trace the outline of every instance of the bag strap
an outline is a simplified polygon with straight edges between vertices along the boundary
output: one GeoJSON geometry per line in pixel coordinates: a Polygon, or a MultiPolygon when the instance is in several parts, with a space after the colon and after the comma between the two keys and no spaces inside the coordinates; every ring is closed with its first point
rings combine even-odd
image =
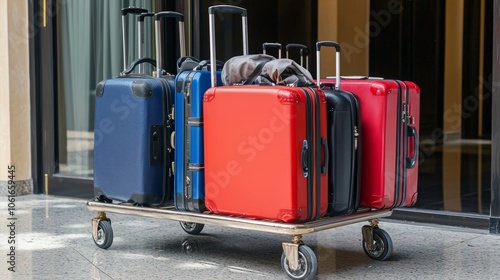
{"type": "Polygon", "coordinates": [[[247,80],[242,84],[244,85],[248,85],[252,84],[259,75],[260,75],[262,70],[264,66],[268,61],[263,61],[259,63],[254,70],[247,80]]]}

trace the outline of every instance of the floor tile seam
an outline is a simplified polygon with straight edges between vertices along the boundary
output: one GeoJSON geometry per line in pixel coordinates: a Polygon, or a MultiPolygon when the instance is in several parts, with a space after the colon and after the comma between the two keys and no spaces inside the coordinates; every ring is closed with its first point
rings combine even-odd
{"type": "Polygon", "coordinates": [[[113,278],[105,272],[91,261],[86,257],[78,250],[74,247],[71,247],[75,252],[88,262],[97,269],[105,275],[110,279],[114,280],[114,278],[113,278]]]}

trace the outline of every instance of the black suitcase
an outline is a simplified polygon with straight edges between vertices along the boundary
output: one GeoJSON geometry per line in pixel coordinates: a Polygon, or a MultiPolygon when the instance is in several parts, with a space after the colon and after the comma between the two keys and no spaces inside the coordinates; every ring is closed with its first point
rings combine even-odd
{"type": "MultiPolygon", "coordinates": [[[[173,174],[172,170],[173,152],[168,143],[173,126],[172,115],[174,88],[174,75],[162,75],[161,63],[157,64],[157,77],[141,74],[132,73],[136,66],[146,62],[155,64],[155,60],[148,58],[140,58],[134,62],[116,78],[103,81],[97,85],[96,98],[94,146],[94,195],[98,200],[108,202],[114,201],[121,202],[128,202],[148,206],[157,206],[164,205],[171,201],[173,190],[173,174]]],[[[156,29],[158,30],[161,17],[179,17],[179,25],[183,27],[183,15],[173,12],[164,12],[156,14],[156,29]]],[[[157,50],[158,62],[161,61],[159,43],[157,40],[157,50]]],[[[124,18],[128,12],[136,8],[125,8],[122,12],[124,18]]]]}
{"type": "Polygon", "coordinates": [[[361,153],[360,148],[361,119],[358,99],[353,93],[340,90],[340,48],[338,44],[331,42],[322,42],[317,44],[317,82],[324,92],[327,98],[327,107],[328,113],[327,118],[329,150],[329,165],[328,169],[329,175],[329,206],[327,211],[327,215],[334,216],[344,215],[353,213],[357,211],[359,206],[361,164],[360,157],[361,153]],[[335,84],[320,84],[320,50],[321,46],[328,46],[335,47],[337,52],[336,63],[336,74],[337,78],[335,84]]]}

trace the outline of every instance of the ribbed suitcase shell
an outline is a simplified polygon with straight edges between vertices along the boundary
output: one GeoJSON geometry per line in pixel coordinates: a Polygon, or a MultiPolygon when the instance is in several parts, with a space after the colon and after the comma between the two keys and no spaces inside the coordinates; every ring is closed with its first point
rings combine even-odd
{"type": "Polygon", "coordinates": [[[329,206],[327,215],[334,216],[344,215],[353,213],[357,211],[359,206],[361,163],[361,141],[363,137],[361,134],[361,121],[359,103],[357,99],[351,92],[341,91],[328,87],[323,87],[327,100],[327,120],[328,138],[330,158],[329,163],[329,180],[328,184],[329,194],[329,206]]]}
{"type": "MultiPolygon", "coordinates": [[[[197,212],[201,212],[205,211],[204,194],[204,156],[203,133],[203,96],[206,90],[211,87],[210,71],[200,70],[195,70],[191,71],[183,71],[176,76],[176,86],[174,118],[176,130],[175,133],[175,169],[175,180],[174,201],[177,209],[197,212]]],[[[220,70],[217,75],[220,84],[220,70]]]]}
{"type": "Polygon", "coordinates": [[[205,195],[207,208],[213,212],[251,217],[263,219],[280,220],[290,223],[317,219],[325,214],[328,206],[326,164],[326,99],[321,90],[315,89],[318,93],[318,102],[312,98],[308,100],[312,94],[312,89],[277,86],[225,86],[212,88],[205,93],[204,104],[206,183],[205,195]],[[301,158],[308,159],[309,155],[314,158],[307,177],[304,176],[301,158]],[[311,154],[303,154],[304,141],[308,133],[312,133],[313,143],[307,143],[311,154]],[[312,111],[308,111],[306,102],[311,102],[312,111]],[[307,121],[312,122],[308,129],[307,121]]]}
{"type": "MultiPolygon", "coordinates": [[[[360,102],[362,125],[362,152],[360,207],[380,209],[414,205],[417,199],[418,169],[418,162],[410,169],[407,164],[407,158],[419,158],[414,154],[415,146],[414,140],[406,138],[408,126],[413,127],[419,132],[420,99],[420,88],[412,82],[406,82],[394,80],[368,79],[343,79],[341,83],[341,89],[354,93],[360,102]],[[409,125],[403,121],[403,111],[405,104],[407,104],[412,121],[409,125]],[[406,95],[406,87],[408,90],[409,104],[406,95]]],[[[334,80],[324,79],[322,83],[334,82],[334,80]]]]}
{"type": "Polygon", "coordinates": [[[168,116],[173,100],[173,77],[166,79],[159,79],[145,76],[139,77],[117,78],[104,81],[97,86],[95,117],[94,152],[94,192],[96,197],[103,196],[108,199],[124,202],[132,202],[146,205],[167,203],[170,198],[173,185],[173,180],[171,176],[171,157],[174,155],[169,152],[165,143],[169,136],[169,129],[166,125],[168,116]]]}

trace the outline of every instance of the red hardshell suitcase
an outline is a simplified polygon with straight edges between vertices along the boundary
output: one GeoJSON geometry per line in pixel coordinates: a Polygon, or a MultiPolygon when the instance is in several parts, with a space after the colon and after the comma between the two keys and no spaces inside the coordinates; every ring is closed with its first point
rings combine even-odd
{"type": "MultiPolygon", "coordinates": [[[[327,181],[328,152],[326,122],[326,98],[323,92],[317,88],[251,85],[214,87],[215,83],[204,95],[205,189],[205,206],[212,212],[295,223],[318,219],[325,214],[328,206],[327,181]]],[[[211,60],[215,63],[215,42],[211,46],[211,60]]],[[[210,24],[210,30],[212,39],[214,26],[210,24]]]]}
{"type": "MultiPolygon", "coordinates": [[[[414,205],[417,199],[418,169],[418,146],[420,103],[420,89],[414,82],[364,77],[344,77],[341,84],[341,90],[349,91],[355,94],[360,103],[362,124],[362,149],[360,206],[366,208],[383,209],[414,205]]],[[[330,83],[335,79],[322,79],[321,82],[330,83]]]]}

